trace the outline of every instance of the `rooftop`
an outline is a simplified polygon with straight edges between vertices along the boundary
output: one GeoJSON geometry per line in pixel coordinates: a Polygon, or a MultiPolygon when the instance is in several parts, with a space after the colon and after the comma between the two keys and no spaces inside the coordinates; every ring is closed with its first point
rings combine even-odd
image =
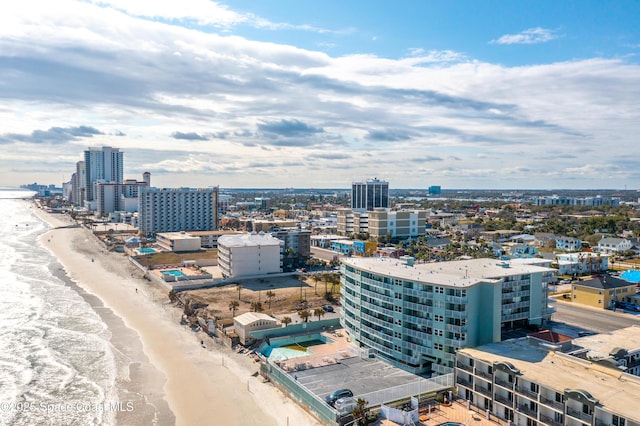
{"type": "Polygon", "coordinates": [[[492,259],[477,259],[431,263],[422,263],[411,266],[400,260],[389,258],[346,258],[342,260],[344,264],[353,266],[359,269],[368,270],[377,274],[419,282],[452,286],[469,287],[479,283],[494,282],[505,276],[523,275],[541,272],[553,272],[554,269],[515,262],[503,261],[492,259]]]}
{"type": "Polygon", "coordinates": [[[218,244],[228,247],[240,247],[263,246],[275,246],[280,245],[280,240],[269,234],[264,233],[259,233],[244,234],[222,235],[218,238],[218,244]]]}
{"type": "MultiPolygon", "coordinates": [[[[486,345],[475,348],[466,348],[459,350],[460,354],[467,355],[491,364],[498,362],[508,362],[518,369],[524,377],[536,383],[561,391],[571,389],[580,389],[587,390],[603,406],[612,411],[625,416],[629,420],[640,421],[640,416],[636,410],[636,406],[640,392],[640,378],[569,355],[558,352],[548,351],[529,345],[526,338],[519,338],[486,345]]],[[[628,331],[629,334],[637,333],[637,328],[630,327],[636,331],[628,331]]]]}
{"type": "Polygon", "coordinates": [[[625,280],[613,277],[614,276],[600,275],[592,278],[588,280],[573,283],[574,286],[580,286],[601,289],[612,289],[632,286],[636,286],[636,284],[625,280]]]}

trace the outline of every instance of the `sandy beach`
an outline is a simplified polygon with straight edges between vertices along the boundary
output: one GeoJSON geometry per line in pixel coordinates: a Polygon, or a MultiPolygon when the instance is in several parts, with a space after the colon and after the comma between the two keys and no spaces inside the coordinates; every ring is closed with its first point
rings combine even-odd
{"type": "Polygon", "coordinates": [[[255,375],[260,366],[249,358],[237,354],[201,333],[195,333],[178,323],[182,312],[170,305],[166,290],[142,279],[142,273],[132,266],[125,255],[105,251],[103,245],[85,228],[59,228],[72,224],[70,217],[50,214],[34,208],[37,215],[53,227],[40,238],[41,244],[56,256],[79,291],[108,326],[118,366],[117,384],[119,400],[124,403],[131,402],[134,410],[117,412],[117,423],[129,425],[265,425],[290,426],[320,425],[320,423],[269,383],[263,383],[262,377],[255,375]],[[201,348],[200,339],[205,339],[206,348],[201,348]]]}

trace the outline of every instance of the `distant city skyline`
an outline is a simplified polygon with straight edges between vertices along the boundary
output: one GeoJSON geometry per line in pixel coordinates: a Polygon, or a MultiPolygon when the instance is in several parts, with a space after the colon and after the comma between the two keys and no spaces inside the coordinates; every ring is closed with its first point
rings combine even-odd
{"type": "Polygon", "coordinates": [[[639,137],[640,133],[640,3],[635,1],[597,2],[544,0],[524,3],[493,0],[365,2],[295,2],[290,0],[217,2],[194,0],[152,2],[140,0],[27,0],[2,7],[0,24],[0,185],[16,187],[27,182],[61,183],[69,180],[85,149],[113,146],[126,154],[124,179],[151,172],[157,187],[285,188],[348,188],[352,182],[378,177],[394,188],[543,189],[640,189],[639,137]]]}

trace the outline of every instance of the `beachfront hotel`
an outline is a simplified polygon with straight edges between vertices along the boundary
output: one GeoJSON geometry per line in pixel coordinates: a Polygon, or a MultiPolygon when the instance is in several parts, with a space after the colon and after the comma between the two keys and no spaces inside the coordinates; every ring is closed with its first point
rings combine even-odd
{"type": "Polygon", "coordinates": [[[546,331],[536,335],[549,334],[551,338],[539,339],[535,335],[474,348],[461,349],[457,355],[455,378],[458,396],[483,410],[513,425],[590,426],[640,426],[640,411],[637,406],[640,393],[640,378],[633,374],[639,363],[640,331],[637,327],[630,327],[610,333],[574,339],[546,331]]]}
{"type": "Polygon", "coordinates": [[[553,311],[547,304],[547,285],[554,280],[554,269],[532,264],[485,259],[419,264],[414,264],[414,258],[405,257],[400,259],[382,258],[345,258],[341,267],[341,289],[343,306],[341,323],[354,341],[395,365],[415,373],[447,374],[453,371],[456,353],[459,349],[501,341],[501,330],[520,326],[539,325],[550,318],[553,311]]]}
{"type": "MultiPolygon", "coordinates": [[[[97,182],[118,183],[123,183],[123,152],[120,152],[118,148],[106,147],[98,148],[90,148],[84,151],[84,176],[85,182],[84,186],[85,192],[85,197],[84,201],[88,203],[94,202],[97,196],[95,185],[97,182]]],[[[91,210],[95,210],[94,206],[91,210]]]]}
{"type": "Polygon", "coordinates": [[[162,232],[199,231],[207,231],[216,230],[218,226],[218,212],[217,205],[218,187],[193,189],[189,188],[157,188],[144,186],[139,188],[138,198],[139,220],[139,229],[142,234],[149,236],[162,232]]]}

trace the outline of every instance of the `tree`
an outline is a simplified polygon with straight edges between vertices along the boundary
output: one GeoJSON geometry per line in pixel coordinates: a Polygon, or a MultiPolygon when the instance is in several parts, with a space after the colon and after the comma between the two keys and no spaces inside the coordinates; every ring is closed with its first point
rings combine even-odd
{"type": "Polygon", "coordinates": [[[273,291],[269,290],[266,292],[266,296],[268,301],[269,306],[269,310],[271,310],[271,302],[272,300],[276,295],[273,291]]]}
{"type": "Polygon", "coordinates": [[[252,311],[256,312],[260,312],[263,310],[261,302],[253,302],[252,301],[251,306],[252,311]]]}
{"type": "Polygon", "coordinates": [[[315,286],[314,287],[314,294],[317,295],[317,286],[318,282],[322,279],[320,274],[318,273],[314,273],[312,276],[315,286]]]}
{"type": "Polygon", "coordinates": [[[319,307],[317,308],[315,308],[313,312],[314,316],[317,316],[319,321],[321,318],[321,317],[325,315],[325,312],[323,308],[319,307]]]}
{"type": "Polygon", "coordinates": [[[239,284],[237,284],[238,298],[238,300],[241,300],[241,292],[242,286],[239,284]]]}
{"type": "Polygon", "coordinates": [[[285,326],[285,327],[290,323],[292,322],[292,318],[287,316],[286,316],[281,319],[281,324],[282,322],[285,326]]]}
{"type": "Polygon", "coordinates": [[[229,303],[229,309],[232,313],[233,318],[239,307],[239,302],[234,300],[229,303]]]}
{"type": "Polygon", "coordinates": [[[309,310],[305,309],[298,311],[298,313],[299,317],[306,323],[307,323],[310,316],[311,316],[311,312],[309,310]]]}
{"type": "Polygon", "coordinates": [[[357,425],[362,425],[366,424],[366,417],[370,409],[367,407],[368,401],[361,398],[356,399],[356,405],[353,410],[352,413],[353,418],[357,425]]]}

